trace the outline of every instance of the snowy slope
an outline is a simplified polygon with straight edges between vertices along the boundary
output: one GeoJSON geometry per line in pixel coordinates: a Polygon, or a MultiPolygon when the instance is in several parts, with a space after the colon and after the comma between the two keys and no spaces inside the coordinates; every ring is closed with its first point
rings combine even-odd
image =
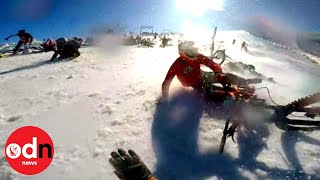
{"type": "MultiPolygon", "coordinates": [[[[171,99],[170,106],[154,104],[161,92],[161,84],[171,63],[177,58],[177,47],[158,48],[115,47],[107,46],[81,49],[82,55],[75,61],[52,63],[45,62],[53,55],[48,53],[14,57],[0,60],[0,98],[0,147],[3,148],[8,137],[16,128],[26,125],[36,125],[46,130],[52,137],[56,148],[53,163],[45,172],[31,177],[18,175],[10,169],[2,153],[0,157],[0,179],[117,179],[108,163],[109,153],[117,148],[133,148],[153,171],[162,179],[215,179],[219,178],[230,179],[238,178],[267,179],[319,178],[320,170],[320,133],[285,132],[278,129],[272,124],[262,124],[254,126],[254,131],[240,132],[237,137],[237,145],[228,140],[224,155],[219,155],[217,151],[222,133],[225,115],[219,111],[209,113],[206,106],[194,96],[190,89],[180,92],[181,86],[175,78],[170,89],[171,99]]],[[[222,44],[228,55],[235,60],[255,65],[258,72],[275,79],[277,83],[264,82],[256,87],[268,86],[274,100],[280,104],[285,104],[300,97],[319,91],[320,71],[319,65],[313,63],[299,52],[280,47],[243,31],[217,32],[216,44],[222,44]],[[249,45],[249,53],[240,52],[240,44],[244,39],[249,45]],[[231,45],[233,38],[237,40],[236,46],[231,45]]],[[[268,114],[253,111],[249,114],[256,120],[267,120],[268,114]]],[[[201,45],[203,53],[208,54],[210,42],[201,45]]],[[[268,98],[267,92],[260,90],[259,96],[268,98]]],[[[241,75],[251,77],[250,73],[241,75]]]]}

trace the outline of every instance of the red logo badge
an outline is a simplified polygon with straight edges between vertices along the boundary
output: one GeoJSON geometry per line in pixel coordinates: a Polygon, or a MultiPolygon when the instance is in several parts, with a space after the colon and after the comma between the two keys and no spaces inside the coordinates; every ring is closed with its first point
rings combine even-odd
{"type": "Polygon", "coordinates": [[[42,172],[49,166],[52,161],[54,154],[54,145],[51,138],[45,131],[40,128],[32,126],[26,126],[18,129],[13,132],[9,137],[6,143],[5,149],[5,153],[7,161],[14,170],[22,174],[27,175],[34,175],[42,172]]]}

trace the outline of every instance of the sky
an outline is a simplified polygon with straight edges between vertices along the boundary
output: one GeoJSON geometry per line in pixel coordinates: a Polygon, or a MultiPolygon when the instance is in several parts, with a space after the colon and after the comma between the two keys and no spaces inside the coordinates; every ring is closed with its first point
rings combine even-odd
{"type": "MultiPolygon", "coordinates": [[[[320,12],[318,9],[320,6],[320,0],[0,0],[0,25],[1,23],[0,43],[5,42],[4,38],[15,33],[20,29],[24,29],[29,32],[37,39],[81,36],[91,36],[93,27],[113,27],[118,24],[125,30],[138,33],[140,25],[146,25],[153,26],[156,32],[162,32],[165,30],[177,31],[181,32],[198,27],[212,28],[217,25],[219,29],[227,30],[246,29],[248,23],[252,17],[261,16],[272,19],[284,26],[292,27],[299,31],[320,31],[320,12]]],[[[11,41],[18,40],[13,38],[11,41]]]]}

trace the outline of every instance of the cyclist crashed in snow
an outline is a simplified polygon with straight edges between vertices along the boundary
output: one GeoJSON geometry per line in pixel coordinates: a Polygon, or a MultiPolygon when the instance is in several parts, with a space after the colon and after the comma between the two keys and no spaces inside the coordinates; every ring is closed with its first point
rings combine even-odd
{"type": "Polygon", "coordinates": [[[81,47],[81,43],[83,42],[76,39],[72,39],[67,41],[65,38],[60,38],[54,41],[53,46],[54,53],[51,59],[51,61],[57,60],[56,59],[58,55],[60,55],[59,59],[64,59],[68,58],[70,59],[74,59],[80,56],[79,48],[81,47]]]}
{"type": "Polygon", "coordinates": [[[222,84],[225,88],[228,85],[233,84],[244,85],[260,83],[263,81],[257,78],[251,79],[245,79],[230,73],[222,73],[222,67],[209,58],[203,55],[198,52],[198,48],[194,47],[195,42],[191,41],[184,41],[178,45],[178,49],[180,55],[171,66],[168,72],[162,85],[162,93],[164,100],[168,99],[170,85],[175,75],[184,87],[191,87],[210,96],[209,92],[214,88],[213,84],[218,83],[222,84]],[[204,65],[210,68],[214,72],[205,72],[201,70],[200,65],[204,65]]]}

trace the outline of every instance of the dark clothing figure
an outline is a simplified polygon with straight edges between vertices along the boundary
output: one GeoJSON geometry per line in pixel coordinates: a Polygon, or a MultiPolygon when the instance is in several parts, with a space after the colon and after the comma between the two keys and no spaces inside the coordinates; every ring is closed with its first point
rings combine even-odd
{"type": "Polygon", "coordinates": [[[168,44],[171,39],[166,37],[163,37],[161,40],[162,45],[160,46],[164,47],[168,46],[168,44]]]}
{"type": "Polygon", "coordinates": [[[58,55],[60,55],[59,59],[72,58],[76,58],[81,55],[78,49],[81,47],[81,42],[79,42],[73,39],[68,41],[67,42],[64,38],[60,38],[58,39],[57,39],[55,44],[56,44],[54,48],[54,52],[55,52],[51,59],[51,61],[52,61],[56,59],[58,55]]]}
{"type": "Polygon", "coordinates": [[[234,45],[236,42],[235,38],[232,43],[234,45]]]}
{"type": "Polygon", "coordinates": [[[16,53],[21,46],[22,45],[24,45],[24,52],[27,52],[30,45],[33,41],[33,36],[30,34],[26,32],[24,31],[26,30],[21,30],[17,32],[19,33],[17,34],[15,34],[10,36],[6,38],[5,39],[5,40],[9,40],[9,38],[16,36],[18,36],[20,39],[13,51],[13,54],[17,54],[16,53]]]}
{"type": "Polygon", "coordinates": [[[241,45],[241,50],[245,50],[247,52],[248,51],[247,46],[248,44],[247,43],[243,41],[243,43],[241,45]]]}
{"type": "Polygon", "coordinates": [[[80,56],[80,54],[79,50],[78,50],[81,46],[79,42],[75,40],[71,40],[67,42],[63,48],[62,53],[60,58],[75,58],[79,56],[80,56]]]}
{"type": "Polygon", "coordinates": [[[55,40],[55,43],[53,49],[54,47],[54,53],[51,59],[51,61],[55,60],[57,57],[57,56],[62,54],[63,47],[64,47],[67,41],[65,40],[67,39],[62,38],[58,38],[60,39],[55,40]]]}

